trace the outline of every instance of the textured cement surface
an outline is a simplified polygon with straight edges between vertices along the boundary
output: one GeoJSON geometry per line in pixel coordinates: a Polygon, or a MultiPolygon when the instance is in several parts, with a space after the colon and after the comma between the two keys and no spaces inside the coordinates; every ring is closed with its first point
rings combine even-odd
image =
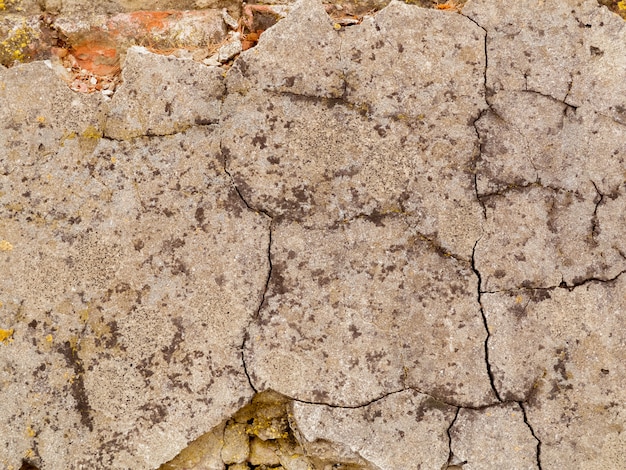
{"type": "Polygon", "coordinates": [[[26,462],[40,469],[362,469],[626,469],[626,100],[626,22],[591,0],[472,0],[459,12],[431,10],[396,2],[351,27],[336,24],[316,0],[303,0],[226,69],[129,48],[122,71],[122,82],[112,96],[76,93],[42,61],[0,69],[0,469],[17,470],[26,462]]]}

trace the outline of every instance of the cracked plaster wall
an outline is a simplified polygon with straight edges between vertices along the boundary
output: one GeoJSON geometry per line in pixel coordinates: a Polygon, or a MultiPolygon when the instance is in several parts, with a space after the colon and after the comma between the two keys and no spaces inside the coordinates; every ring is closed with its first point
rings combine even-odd
{"type": "Polygon", "coordinates": [[[1,290],[0,466],[19,469],[23,460],[43,468],[156,468],[239,409],[257,392],[271,389],[289,398],[303,447],[314,454],[316,442],[329,442],[358,455],[375,468],[610,468],[625,468],[624,411],[626,139],[626,31],[623,20],[591,1],[470,1],[459,14],[428,10],[395,2],[358,25],[336,30],[319,3],[305,0],[263,36],[257,47],[243,53],[228,72],[130,49],[123,72],[124,83],[112,99],[74,94],[41,62],[0,70],[0,229],[1,290]]]}

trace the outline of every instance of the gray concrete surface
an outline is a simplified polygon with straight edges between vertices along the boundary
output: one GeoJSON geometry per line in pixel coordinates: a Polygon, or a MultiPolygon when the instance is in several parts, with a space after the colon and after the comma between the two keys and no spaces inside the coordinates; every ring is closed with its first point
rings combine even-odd
{"type": "Polygon", "coordinates": [[[459,13],[431,10],[396,2],[352,27],[336,24],[316,0],[300,0],[288,16],[263,34],[257,46],[241,53],[231,66],[214,67],[130,48],[123,65],[122,82],[112,96],[76,93],[42,61],[0,70],[0,469],[17,470],[27,463],[42,469],[363,469],[625,469],[626,309],[626,22],[592,0],[517,1],[472,0],[459,13]]]}

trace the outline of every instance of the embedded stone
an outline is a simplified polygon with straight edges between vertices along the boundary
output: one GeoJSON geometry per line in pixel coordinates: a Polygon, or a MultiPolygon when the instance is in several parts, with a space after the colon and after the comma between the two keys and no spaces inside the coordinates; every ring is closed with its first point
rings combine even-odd
{"type": "Polygon", "coordinates": [[[221,456],[224,463],[229,464],[243,463],[247,460],[250,453],[250,444],[248,436],[246,432],[246,425],[238,423],[228,423],[225,428],[224,433],[224,444],[221,450],[221,456]]]}
{"type": "Polygon", "coordinates": [[[253,395],[240,360],[244,331],[259,303],[268,269],[266,217],[249,211],[236,192],[217,157],[219,146],[216,129],[204,126],[170,137],[117,142],[94,137],[93,154],[81,150],[81,138],[69,139],[53,153],[43,159],[36,151],[21,156],[19,170],[2,174],[2,236],[14,249],[0,252],[4,277],[0,289],[2,303],[1,327],[14,329],[11,343],[2,344],[1,362],[13,379],[2,388],[0,436],[18,434],[29,438],[4,441],[3,455],[21,456],[35,445],[39,461],[52,468],[66,468],[79,461],[89,467],[130,468],[154,468],[175,456],[189,442],[224,419],[253,395]]]}
{"type": "Polygon", "coordinates": [[[519,403],[508,403],[502,405],[479,409],[460,409],[454,423],[450,429],[451,449],[455,459],[463,463],[462,467],[471,469],[488,467],[501,468],[537,468],[536,452],[538,443],[531,430],[524,420],[524,412],[519,403]]]}
{"type": "Polygon", "coordinates": [[[541,445],[541,467],[555,468],[569,466],[623,467],[626,463],[622,450],[625,444],[623,431],[625,394],[621,385],[626,357],[623,346],[625,326],[623,317],[617,313],[626,310],[626,300],[623,294],[626,288],[626,279],[623,274],[612,281],[590,281],[573,289],[561,288],[519,290],[484,295],[482,300],[490,330],[489,355],[497,389],[504,400],[524,401],[528,421],[541,445]]]}
{"type": "Polygon", "coordinates": [[[106,121],[105,136],[122,140],[140,136],[165,135],[179,132],[196,125],[206,125],[218,123],[220,115],[221,100],[225,92],[221,70],[192,61],[154,54],[141,47],[133,47],[128,50],[122,73],[123,82],[114,95],[106,121]]]}
{"type": "Polygon", "coordinates": [[[354,409],[346,409],[294,402],[294,418],[303,437],[305,446],[318,440],[328,441],[342,445],[363,458],[375,468],[383,470],[392,470],[402,468],[415,468],[416,461],[426,468],[443,468],[449,459],[447,431],[456,414],[455,408],[412,390],[407,390],[392,394],[366,406],[354,409]]]}
{"type": "Polygon", "coordinates": [[[362,218],[327,229],[308,229],[295,222],[283,222],[275,225],[272,232],[272,271],[267,291],[257,320],[251,325],[244,352],[249,375],[257,389],[271,389],[298,400],[327,403],[337,406],[356,406],[408,386],[417,388],[442,400],[462,404],[488,404],[496,400],[490,385],[484,354],[485,331],[478,302],[477,279],[469,263],[447,256],[427,241],[399,216],[373,219],[362,218]]]}

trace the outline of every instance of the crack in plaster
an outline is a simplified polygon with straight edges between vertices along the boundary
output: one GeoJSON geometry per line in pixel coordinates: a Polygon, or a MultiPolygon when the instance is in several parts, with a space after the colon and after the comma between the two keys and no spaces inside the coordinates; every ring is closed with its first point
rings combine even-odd
{"type": "MultiPolygon", "coordinates": [[[[460,412],[462,407],[457,407],[454,417],[447,428],[446,432],[448,439],[448,459],[445,465],[448,467],[456,464],[455,460],[455,456],[452,449],[452,438],[451,431],[458,418],[460,412]]],[[[460,466],[468,462],[467,461],[460,463],[460,466]]]]}
{"type": "MultiPolygon", "coordinates": [[[[480,236],[474,244],[472,251],[471,264],[471,268],[477,278],[477,300],[486,335],[484,343],[485,364],[491,387],[498,402],[502,403],[502,399],[496,386],[494,376],[489,358],[489,340],[491,335],[489,328],[487,319],[482,302],[482,276],[476,266],[476,248],[481,238],[480,236]]],[[[478,152],[477,159],[481,158],[482,152],[482,145],[480,141],[480,133],[477,126],[477,122],[488,109],[492,109],[492,105],[489,101],[489,93],[487,77],[489,61],[488,48],[488,33],[487,29],[471,18],[461,13],[467,19],[483,30],[484,34],[483,45],[483,51],[485,63],[483,73],[484,99],[487,106],[487,109],[481,111],[477,117],[473,120],[472,125],[476,134],[476,138],[478,142],[478,152]]],[[[476,197],[483,210],[483,219],[487,220],[487,213],[485,205],[479,194],[477,178],[477,173],[475,170],[473,180],[476,197]]]]}
{"type": "MultiPolygon", "coordinates": [[[[513,293],[520,291],[543,290],[565,289],[571,292],[577,288],[592,282],[605,283],[614,283],[622,275],[626,273],[626,269],[621,271],[611,278],[604,278],[592,277],[584,279],[572,284],[568,284],[563,280],[559,285],[549,286],[523,286],[506,289],[502,289],[490,291],[481,291],[481,294],[513,293]]],[[[625,258],[624,254],[621,255],[625,258]]]]}
{"type": "MultiPolygon", "coordinates": [[[[491,407],[514,402],[502,399],[496,387],[489,360],[488,345],[490,334],[488,324],[481,300],[481,294],[490,292],[481,290],[482,278],[475,265],[475,251],[480,238],[474,244],[470,262],[472,270],[478,278],[477,300],[480,306],[480,312],[487,336],[484,343],[485,349],[485,361],[491,387],[497,399],[496,403],[476,407],[459,405],[451,403],[424,392],[414,387],[407,387],[386,393],[365,403],[350,406],[333,404],[321,401],[309,401],[288,397],[292,401],[313,405],[317,405],[343,409],[356,409],[366,407],[389,396],[409,390],[413,390],[418,392],[457,409],[455,416],[448,429],[449,444],[451,453],[451,437],[449,432],[457,417],[460,409],[482,410],[491,407]]],[[[289,96],[296,100],[320,102],[332,106],[339,104],[358,111],[363,116],[378,123],[377,118],[370,113],[369,108],[366,104],[353,103],[347,99],[347,87],[346,72],[345,67],[342,71],[342,83],[343,93],[341,97],[329,97],[284,91],[266,90],[266,92],[280,96],[289,96]]],[[[485,101],[488,108],[481,111],[472,123],[478,140],[480,136],[476,123],[488,109],[497,114],[489,101],[489,90],[487,86],[487,70],[488,66],[487,43],[488,37],[486,29],[469,17],[462,15],[485,31],[484,47],[485,61],[484,73],[485,101]]],[[[227,167],[227,162],[224,158],[224,169],[230,178],[237,193],[248,208],[256,212],[260,212],[274,220],[266,209],[254,207],[248,203],[241,193],[227,167]]],[[[486,210],[483,198],[503,194],[499,193],[480,195],[478,191],[477,178],[477,172],[472,175],[476,197],[483,210],[483,219],[487,218],[486,210]]],[[[271,276],[271,224],[270,226],[270,244],[268,248],[268,257],[270,264],[270,269],[261,302],[254,317],[257,318],[263,305],[271,276]]],[[[437,251],[462,261],[468,261],[457,255],[449,253],[431,239],[422,234],[417,233],[437,251]]],[[[349,221],[361,218],[386,217],[397,216],[397,214],[388,213],[379,214],[375,211],[370,214],[359,214],[343,222],[349,221]]],[[[243,351],[247,338],[247,331],[242,346],[242,359],[251,387],[257,392],[248,371],[243,351]]],[[[340,33],[340,63],[344,63],[342,35],[340,33]]],[[[569,107],[576,108],[551,96],[543,95],[562,103],[569,107]]],[[[541,185],[540,181],[528,184],[527,187],[541,185]]],[[[483,151],[479,142],[478,159],[483,151]]],[[[555,191],[564,191],[560,188],[547,187],[555,191]]],[[[539,441],[529,425],[534,437],[539,441]]],[[[401,215],[410,216],[409,212],[401,215]]]]}
{"type": "Polygon", "coordinates": [[[489,359],[489,340],[491,335],[489,328],[487,319],[482,302],[481,296],[482,296],[481,286],[482,282],[482,276],[476,267],[475,258],[475,251],[480,239],[475,243],[472,253],[471,267],[478,279],[477,290],[477,298],[484,327],[487,335],[484,342],[484,350],[486,367],[491,387],[499,403],[503,401],[495,384],[495,379],[489,359]]]}
{"type": "Polygon", "coordinates": [[[575,196],[582,196],[579,191],[559,187],[548,184],[547,185],[542,183],[539,176],[536,181],[522,184],[521,185],[511,184],[499,191],[481,194],[479,198],[485,199],[503,196],[510,192],[522,192],[527,189],[538,188],[549,190],[555,193],[563,193],[575,196]]]}
{"type": "MultiPolygon", "coordinates": [[[[208,127],[212,127],[221,124],[221,108],[219,114],[219,119],[208,119],[196,118],[194,124],[174,125],[175,129],[170,132],[158,133],[151,133],[149,128],[144,134],[135,135],[129,138],[118,138],[110,136],[107,131],[108,127],[106,121],[102,126],[101,132],[104,134],[98,138],[111,142],[127,142],[142,138],[146,138],[173,137],[193,129],[208,127]]],[[[221,97],[222,102],[225,97],[221,97]]]]}
{"type": "Polygon", "coordinates": [[[597,201],[595,204],[594,210],[591,221],[591,238],[597,243],[596,238],[598,234],[598,223],[599,225],[597,214],[599,206],[601,205],[604,199],[604,194],[601,193],[594,181],[591,181],[597,193],[597,201]]]}
{"type": "Polygon", "coordinates": [[[221,138],[219,143],[220,153],[224,156],[223,165],[224,171],[229,178],[234,189],[238,196],[248,209],[257,213],[261,213],[270,219],[268,230],[268,243],[267,247],[268,271],[263,290],[258,307],[249,321],[244,333],[242,343],[240,349],[242,364],[245,375],[250,386],[255,393],[259,392],[253,381],[251,374],[248,370],[248,366],[245,357],[245,349],[246,343],[249,339],[249,328],[254,321],[259,318],[261,308],[265,302],[265,298],[268,290],[272,272],[272,259],[271,255],[272,241],[272,227],[274,218],[265,211],[253,208],[243,196],[240,191],[227,167],[227,160],[224,154],[221,138]]]}
{"type": "Polygon", "coordinates": [[[517,402],[522,412],[524,422],[528,428],[531,433],[532,437],[537,441],[536,450],[536,462],[538,470],[542,470],[541,459],[541,449],[542,443],[536,434],[534,429],[528,419],[527,413],[523,402],[517,402]]]}
{"type": "MultiPolygon", "coordinates": [[[[472,252],[471,267],[478,279],[477,298],[480,308],[481,315],[487,336],[484,341],[485,363],[491,386],[494,393],[500,404],[507,404],[509,400],[503,401],[496,386],[494,377],[489,358],[489,340],[491,336],[487,319],[482,302],[482,294],[487,293],[481,290],[482,282],[482,277],[480,272],[476,266],[476,249],[481,237],[475,243],[472,252]]],[[[498,113],[494,110],[490,101],[490,94],[494,92],[488,88],[487,74],[489,61],[488,46],[489,35],[487,30],[476,21],[461,13],[485,32],[484,39],[484,51],[485,65],[483,73],[484,79],[485,95],[484,95],[488,108],[482,111],[479,115],[472,123],[478,142],[478,154],[474,162],[481,158],[483,152],[483,148],[480,138],[480,133],[477,124],[478,120],[489,110],[499,117],[498,113]]],[[[522,411],[525,424],[529,429],[533,438],[537,441],[536,454],[537,469],[542,470],[541,463],[541,442],[527,418],[527,414],[522,402],[517,402],[522,411]]],[[[479,194],[478,183],[478,173],[474,167],[473,183],[476,197],[483,210],[483,219],[487,221],[487,210],[483,199],[487,196],[479,194]]],[[[447,431],[449,442],[449,458],[448,465],[450,465],[454,456],[452,450],[452,438],[450,431],[455,422],[462,407],[458,407],[454,418],[447,431]]],[[[566,95],[562,103],[575,109],[577,108],[565,103],[570,91],[573,81],[570,82],[566,95]]],[[[534,162],[530,158],[530,162],[537,174],[535,184],[540,183],[540,179],[534,162]]],[[[524,139],[525,143],[528,149],[528,141],[524,139]]],[[[532,393],[532,388],[528,393],[532,393]]],[[[499,406],[497,404],[490,406],[499,406]]]]}
{"type": "MultiPolygon", "coordinates": [[[[560,288],[571,290],[590,282],[613,282],[623,274],[626,270],[621,272],[611,279],[589,278],[569,286],[563,282],[558,286],[522,288],[493,291],[482,291],[482,275],[476,267],[475,253],[480,237],[475,243],[472,251],[471,268],[478,279],[477,300],[480,306],[480,311],[487,336],[484,342],[485,361],[491,387],[499,403],[479,407],[463,406],[448,403],[433,396],[436,400],[456,408],[456,413],[447,430],[449,453],[448,465],[453,461],[451,429],[454,425],[462,408],[473,409],[483,409],[511,402],[503,401],[495,384],[490,362],[488,344],[491,335],[481,299],[482,294],[487,294],[517,290],[549,290],[560,288]]],[[[227,167],[227,158],[223,160],[224,170],[230,179],[234,189],[248,209],[269,217],[270,221],[268,232],[268,257],[269,267],[265,284],[258,307],[250,321],[249,325],[258,317],[265,301],[272,273],[272,260],[271,256],[272,240],[272,232],[274,219],[265,209],[252,207],[241,193],[227,167]]],[[[340,104],[356,110],[365,117],[377,121],[370,113],[368,105],[349,102],[347,98],[347,86],[345,67],[342,71],[343,81],[343,94],[339,99],[286,92],[273,92],[285,96],[293,96],[297,99],[308,99],[334,104],[340,104]]],[[[474,168],[473,181],[476,197],[483,210],[483,219],[488,219],[484,199],[502,195],[509,191],[520,190],[535,186],[545,187],[554,191],[565,191],[561,189],[542,185],[539,178],[534,182],[526,185],[509,187],[504,191],[479,195],[477,180],[477,173],[474,168]]],[[[343,406],[321,402],[313,402],[291,398],[290,400],[313,405],[322,405],[334,408],[355,409],[366,407],[394,394],[409,390],[415,390],[427,396],[432,396],[413,387],[407,387],[386,393],[365,403],[352,406],[343,406]]],[[[486,110],[482,110],[472,123],[478,140],[480,136],[476,123],[488,109],[494,112],[489,101],[490,90],[487,86],[487,76],[488,62],[487,45],[488,37],[487,30],[472,19],[463,15],[485,31],[484,48],[485,57],[484,78],[486,110]]],[[[537,467],[541,470],[541,441],[537,436],[528,418],[524,401],[516,401],[522,411],[525,423],[537,443],[536,457],[537,467]]],[[[155,134],[148,133],[134,137],[163,137],[183,133],[191,128],[219,124],[220,119],[197,122],[182,129],[178,129],[171,133],[155,134]]],[[[247,329],[241,347],[242,364],[249,383],[254,392],[258,393],[248,370],[244,353],[246,342],[249,338],[247,329]]],[[[565,97],[561,100],[549,95],[533,90],[525,90],[554,100],[576,110],[577,106],[566,103],[572,84],[571,80],[565,97]]],[[[596,213],[603,200],[604,196],[593,181],[591,181],[599,197],[595,207],[592,223],[592,234],[596,234],[596,213]]],[[[63,352],[76,370],[82,367],[76,351],[70,353],[63,352]]],[[[434,249],[457,259],[462,259],[449,253],[431,239],[419,233],[434,249]]],[[[397,214],[374,214],[360,214],[349,220],[358,218],[389,217],[397,214]]],[[[339,33],[341,62],[343,65],[343,38],[339,33]]],[[[123,141],[128,139],[116,139],[104,134],[101,138],[112,141],[123,141]]],[[[479,141],[477,159],[484,152],[479,141]]],[[[610,116],[605,116],[621,125],[625,125],[610,116]]],[[[102,130],[106,134],[107,127],[105,123],[102,130]]],[[[219,114],[221,120],[221,108],[219,114]]]]}

